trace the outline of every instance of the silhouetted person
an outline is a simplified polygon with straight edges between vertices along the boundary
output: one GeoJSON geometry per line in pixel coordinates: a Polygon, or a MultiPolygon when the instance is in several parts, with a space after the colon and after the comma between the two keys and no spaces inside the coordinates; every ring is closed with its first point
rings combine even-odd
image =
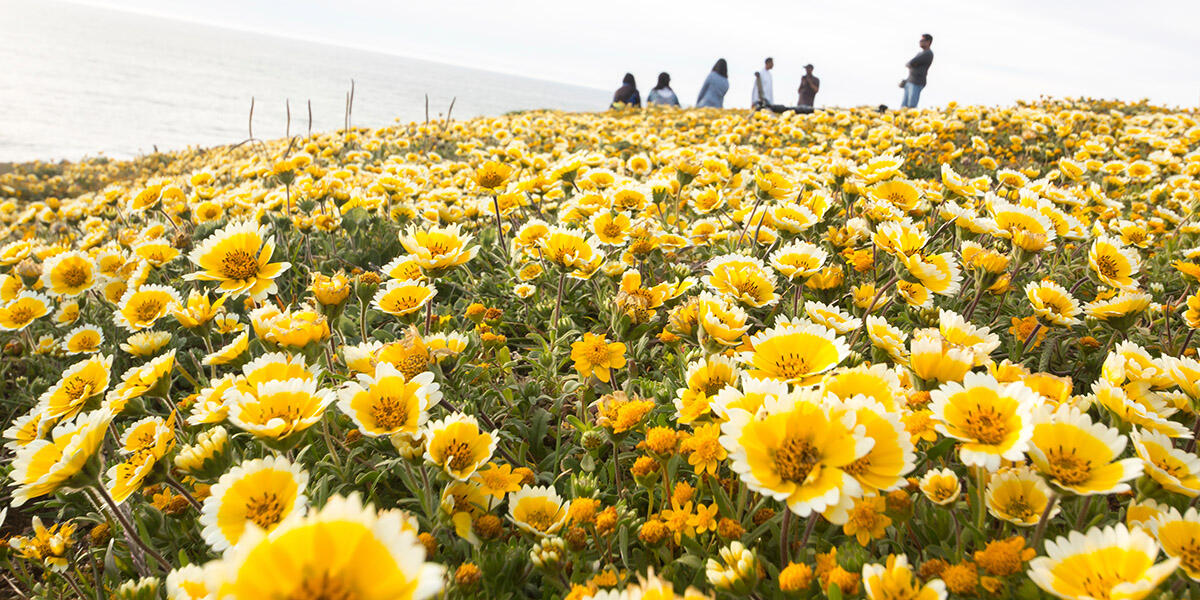
{"type": "Polygon", "coordinates": [[[641,107],[640,94],[637,89],[634,76],[627,72],[624,76],[622,85],[614,94],[611,107],[615,108],[620,104],[641,107]]]}
{"type": "Polygon", "coordinates": [[[723,108],[723,100],[729,88],[727,61],[722,57],[715,64],[703,83],[699,93],[696,105],[698,107],[708,107],[723,108]]]}
{"type": "Polygon", "coordinates": [[[804,66],[806,74],[802,78],[798,91],[799,96],[798,105],[802,107],[806,106],[810,107],[815,106],[815,97],[820,88],[820,79],[813,75],[814,66],[811,63],[804,66]]]}
{"type": "Polygon", "coordinates": [[[921,36],[919,43],[921,51],[905,64],[909,71],[909,76],[900,84],[904,89],[904,94],[902,102],[902,107],[916,108],[922,91],[926,84],[928,71],[933,59],[933,54],[930,48],[933,37],[927,33],[921,36]]]}
{"type": "Polygon", "coordinates": [[[767,106],[773,104],[773,78],[771,72],[773,68],[773,58],[769,57],[764,60],[764,68],[755,73],[755,81],[752,89],[751,108],[767,106]]]}
{"type": "Polygon", "coordinates": [[[648,93],[646,100],[646,105],[662,105],[679,106],[680,104],[677,96],[674,91],[670,88],[670,77],[668,73],[663,72],[658,75],[657,85],[648,93]]]}

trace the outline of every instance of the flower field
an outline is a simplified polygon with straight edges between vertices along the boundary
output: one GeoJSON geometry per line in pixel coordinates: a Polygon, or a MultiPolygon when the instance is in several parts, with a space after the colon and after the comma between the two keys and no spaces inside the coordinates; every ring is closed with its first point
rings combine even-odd
{"type": "Polygon", "coordinates": [[[1100,101],[1044,100],[1006,108],[965,106],[885,113],[861,109],[783,116],[707,110],[568,114],[545,112],[326,133],[116,161],[20,165],[0,177],[0,424],[3,431],[3,597],[146,599],[639,598],[1200,598],[1199,364],[1194,337],[1200,318],[1200,117],[1195,113],[1100,101]]]}

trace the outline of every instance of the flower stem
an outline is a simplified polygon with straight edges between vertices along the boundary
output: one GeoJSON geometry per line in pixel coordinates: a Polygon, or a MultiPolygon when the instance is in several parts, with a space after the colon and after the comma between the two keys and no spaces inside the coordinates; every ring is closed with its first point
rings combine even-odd
{"type": "Polygon", "coordinates": [[[1036,528],[1034,536],[1031,545],[1034,550],[1038,550],[1041,544],[1051,513],[1059,500],[1060,496],[1057,492],[1052,492],[1043,511],[1036,528]]]}
{"type": "Polygon", "coordinates": [[[168,475],[165,479],[165,483],[181,495],[198,511],[202,510],[202,504],[180,483],[168,475]]]}
{"type": "Polygon", "coordinates": [[[100,496],[121,525],[127,540],[153,558],[165,572],[170,572],[173,567],[165,558],[147,543],[140,538],[137,531],[127,517],[123,514],[118,506],[102,485],[96,485],[95,488],[100,496]]]}
{"type": "Polygon", "coordinates": [[[792,511],[785,507],[783,513],[780,531],[780,540],[779,544],[780,560],[779,564],[785,566],[790,562],[789,558],[790,548],[788,543],[789,531],[791,523],[792,511]]]}

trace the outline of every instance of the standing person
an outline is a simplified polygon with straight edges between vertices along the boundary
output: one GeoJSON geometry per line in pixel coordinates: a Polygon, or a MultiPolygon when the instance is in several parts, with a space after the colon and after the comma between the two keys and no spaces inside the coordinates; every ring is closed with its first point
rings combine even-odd
{"type": "Polygon", "coordinates": [[[820,79],[813,75],[814,66],[811,63],[804,66],[806,74],[802,78],[798,91],[799,96],[798,103],[799,107],[811,107],[815,105],[815,97],[819,90],[820,86],[820,79]]]}
{"type": "Polygon", "coordinates": [[[933,37],[927,33],[921,36],[919,43],[921,51],[905,64],[909,71],[909,76],[900,84],[904,91],[902,106],[909,108],[916,108],[922,91],[926,84],[928,71],[933,59],[933,54],[930,48],[933,37]]]}
{"type": "Polygon", "coordinates": [[[764,60],[764,68],[756,72],[754,85],[752,90],[751,107],[756,108],[773,104],[773,78],[771,72],[773,68],[773,58],[769,57],[764,60]]]}
{"type": "Polygon", "coordinates": [[[637,89],[634,76],[630,73],[626,73],[623,79],[623,83],[614,94],[610,108],[615,108],[620,104],[637,107],[641,107],[640,94],[637,89]]]}
{"type": "Polygon", "coordinates": [[[723,99],[729,88],[727,63],[724,58],[719,58],[706,78],[699,93],[696,105],[698,107],[706,107],[723,108],[723,99]]]}
{"type": "Polygon", "coordinates": [[[646,105],[660,105],[679,106],[680,104],[676,94],[670,87],[670,77],[668,73],[664,72],[659,74],[656,86],[648,93],[646,100],[646,105]]]}

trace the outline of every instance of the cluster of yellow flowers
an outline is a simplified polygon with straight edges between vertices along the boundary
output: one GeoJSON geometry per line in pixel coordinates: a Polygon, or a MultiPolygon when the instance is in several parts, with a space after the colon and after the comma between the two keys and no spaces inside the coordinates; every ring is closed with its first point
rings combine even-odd
{"type": "Polygon", "coordinates": [[[1085,598],[1198,597],[1200,588],[1200,455],[1200,364],[1193,341],[1200,315],[1200,116],[1139,104],[1047,100],[1008,108],[966,107],[884,113],[857,109],[793,116],[710,110],[651,110],[595,114],[525,113],[466,121],[366,129],[50,170],[33,164],[0,177],[0,329],[8,527],[17,532],[0,547],[6,582],[26,595],[177,599],[514,597],[611,598],[1085,598]]]}

